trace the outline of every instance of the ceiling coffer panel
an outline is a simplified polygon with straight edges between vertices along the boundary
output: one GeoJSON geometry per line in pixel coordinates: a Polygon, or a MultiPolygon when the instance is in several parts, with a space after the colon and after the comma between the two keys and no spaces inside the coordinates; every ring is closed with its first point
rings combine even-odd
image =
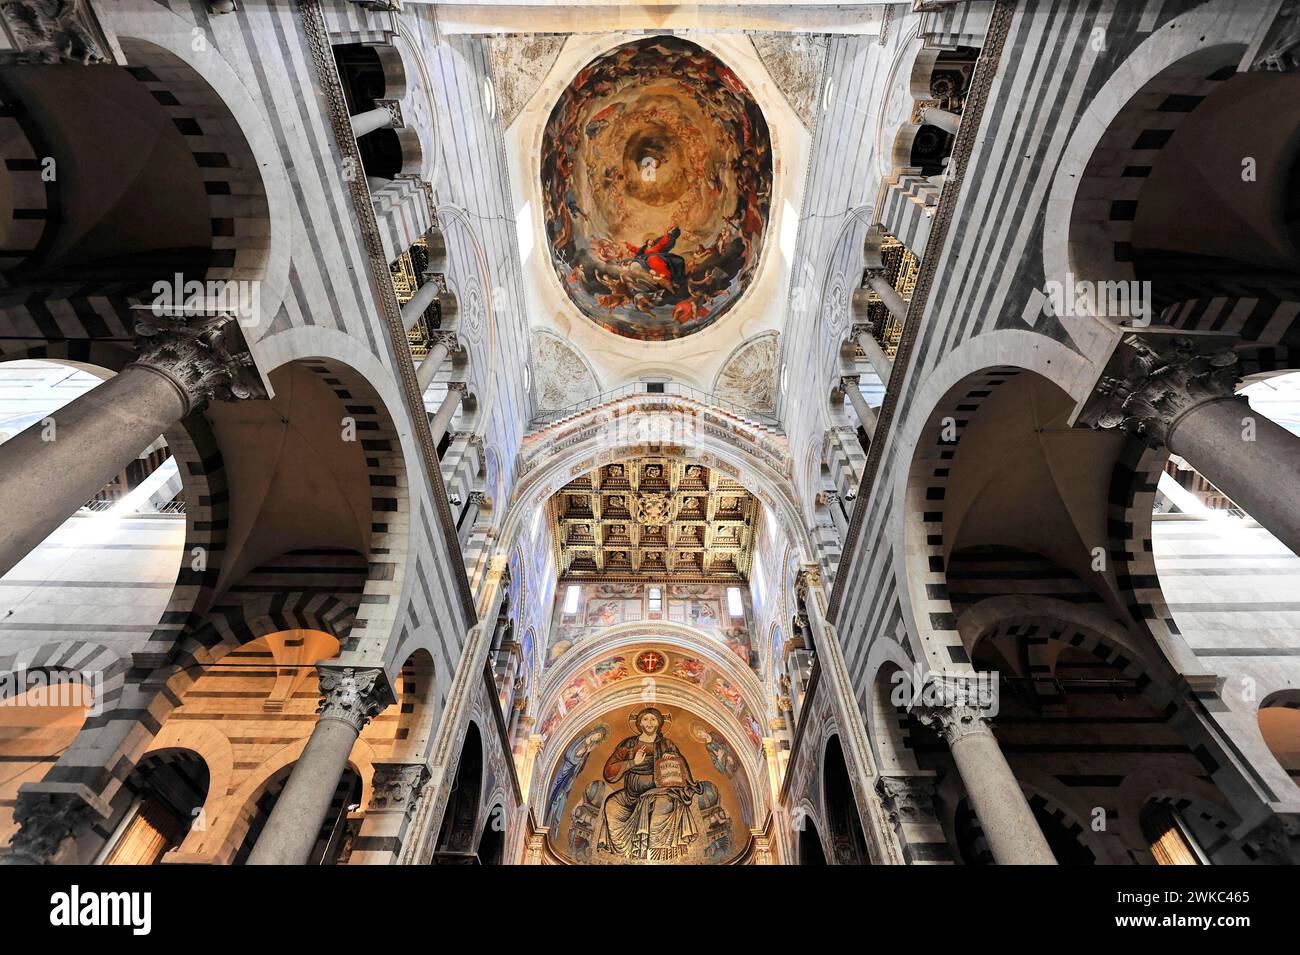
{"type": "Polygon", "coordinates": [[[568,578],[604,577],[748,579],[758,503],[740,484],[706,466],[665,457],[645,457],[629,463],[605,465],[570,482],[553,496],[549,504],[561,575],[568,578]]]}

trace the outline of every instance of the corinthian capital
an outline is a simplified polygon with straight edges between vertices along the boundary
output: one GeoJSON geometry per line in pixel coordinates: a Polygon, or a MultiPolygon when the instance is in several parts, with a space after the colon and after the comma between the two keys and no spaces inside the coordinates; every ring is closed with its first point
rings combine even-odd
{"type": "Polygon", "coordinates": [[[75,792],[40,792],[21,790],[15,808],[14,817],[21,829],[12,837],[8,851],[10,863],[42,865],[52,863],[65,840],[76,837],[87,830],[100,818],[93,806],[75,792]]]}
{"type": "Polygon", "coordinates": [[[996,682],[986,673],[932,674],[922,689],[920,704],[913,711],[923,724],[941,734],[950,746],[965,737],[992,733],[987,721],[993,713],[996,702],[996,682]]]}
{"type": "Polygon", "coordinates": [[[1102,429],[1120,428],[1140,437],[1153,447],[1166,445],[1170,433],[1183,414],[1204,403],[1232,396],[1241,374],[1236,354],[1228,348],[1203,348],[1191,337],[1176,336],[1158,344],[1152,339],[1129,336],[1118,347],[1081,419],[1102,429]]]}
{"type": "Polygon", "coordinates": [[[135,364],[147,367],[167,377],[184,397],[187,414],[202,407],[213,399],[235,400],[266,396],[266,392],[255,367],[238,321],[231,315],[207,316],[188,319],[146,315],[137,318],[135,327],[138,355],[135,364]]]}
{"type": "Polygon", "coordinates": [[[423,763],[394,763],[374,762],[373,792],[370,807],[371,811],[405,812],[409,817],[416,806],[421,792],[431,775],[429,767],[423,763]]]}
{"type": "Polygon", "coordinates": [[[322,698],[318,706],[319,720],[333,719],[349,723],[359,733],[371,719],[396,700],[382,668],[358,668],[318,665],[320,690],[322,698]]]}
{"type": "Polygon", "coordinates": [[[985,710],[971,705],[961,705],[950,707],[924,707],[915,711],[922,724],[940,734],[950,746],[965,738],[973,736],[991,734],[991,729],[987,723],[985,710]]]}
{"type": "Polygon", "coordinates": [[[892,824],[897,825],[905,823],[933,822],[935,818],[934,800],[936,789],[934,778],[929,776],[911,776],[899,777],[881,776],[876,784],[877,792],[892,824]]]}
{"type": "Polygon", "coordinates": [[[405,127],[404,120],[399,100],[394,99],[376,99],[375,102],[378,108],[386,109],[389,113],[391,118],[390,123],[392,129],[400,129],[405,127]]]}

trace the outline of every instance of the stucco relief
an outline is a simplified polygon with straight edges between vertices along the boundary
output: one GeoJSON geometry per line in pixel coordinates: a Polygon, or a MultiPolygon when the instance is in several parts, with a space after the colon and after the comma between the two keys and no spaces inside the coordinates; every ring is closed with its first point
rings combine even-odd
{"type": "Polygon", "coordinates": [[[486,39],[489,62],[495,90],[497,107],[503,128],[508,128],[539,88],[558,56],[566,40],[565,36],[535,34],[505,34],[490,36],[486,39]]]}
{"type": "Polygon", "coordinates": [[[751,33],[750,38],[765,68],[785,97],[802,124],[811,131],[815,126],[821,77],[828,46],[828,37],[824,35],[800,34],[751,33]]]}
{"type": "Polygon", "coordinates": [[[599,386],[591,369],[577,352],[558,336],[542,331],[534,331],[533,336],[533,358],[538,410],[551,411],[571,407],[599,393],[599,386]]]}
{"type": "Polygon", "coordinates": [[[779,352],[779,338],[777,332],[770,332],[756,337],[745,343],[731,355],[720,370],[712,390],[719,397],[756,412],[772,413],[775,409],[779,352]]]}

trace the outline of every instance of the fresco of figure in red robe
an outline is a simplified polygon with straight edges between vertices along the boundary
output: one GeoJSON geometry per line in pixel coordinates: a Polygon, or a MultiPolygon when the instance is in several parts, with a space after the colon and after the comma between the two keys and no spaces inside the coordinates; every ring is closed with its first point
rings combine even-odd
{"type": "Polygon", "coordinates": [[[771,141],[761,110],[739,78],[713,54],[686,40],[662,35],[623,45],[601,56],[579,72],[557,102],[548,121],[542,145],[541,180],[550,252],[556,275],[573,302],[586,315],[614,333],[643,340],[669,340],[688,335],[713,323],[738,301],[757,269],[769,216],[773,171],[771,141]]]}

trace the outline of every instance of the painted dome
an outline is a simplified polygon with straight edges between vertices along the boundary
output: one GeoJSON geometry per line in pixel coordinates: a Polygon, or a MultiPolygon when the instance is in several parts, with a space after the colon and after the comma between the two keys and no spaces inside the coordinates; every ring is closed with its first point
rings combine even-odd
{"type": "Polygon", "coordinates": [[[550,253],[558,278],[579,311],[604,327],[626,337],[651,341],[676,339],[710,326],[739,300],[757,268],[768,222],[772,180],[771,141],[761,110],[739,78],[713,54],[681,38],[658,36],[623,45],[596,59],[577,74],[554,107],[545,130],[541,160],[541,180],[550,253]]]}

